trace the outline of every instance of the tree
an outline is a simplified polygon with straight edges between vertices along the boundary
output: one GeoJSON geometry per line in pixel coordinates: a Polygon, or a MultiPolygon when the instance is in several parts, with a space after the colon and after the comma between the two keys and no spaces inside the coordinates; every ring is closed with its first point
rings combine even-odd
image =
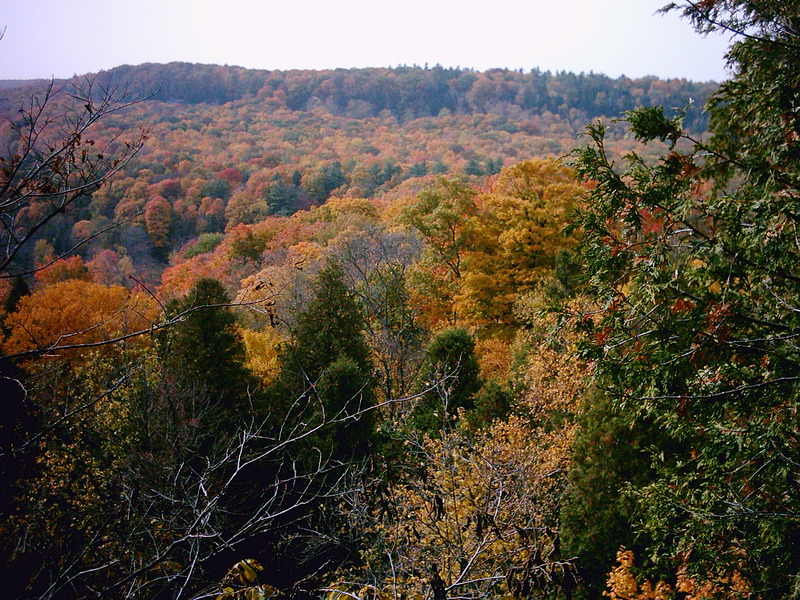
{"type": "Polygon", "coordinates": [[[461,278],[463,253],[470,243],[470,232],[465,225],[467,217],[472,216],[476,210],[474,198],[476,193],[470,186],[460,180],[439,178],[419,195],[417,202],[408,208],[403,215],[403,221],[417,229],[421,234],[437,259],[443,263],[455,278],[461,278]]]}
{"type": "Polygon", "coordinates": [[[423,370],[420,378],[424,389],[429,390],[417,400],[412,416],[415,431],[435,436],[452,427],[461,410],[473,409],[475,395],[481,388],[480,368],[475,353],[475,341],[465,328],[456,328],[442,332],[432,340],[425,354],[423,370]]]}
{"type": "Polygon", "coordinates": [[[340,163],[337,161],[332,163],[324,165],[303,175],[302,182],[302,187],[313,202],[320,204],[327,200],[333,191],[341,187],[347,183],[347,179],[340,163]]]}
{"type": "Polygon", "coordinates": [[[584,190],[575,180],[572,170],[552,159],[534,159],[519,163],[504,170],[476,199],[478,213],[471,218],[472,244],[464,253],[462,287],[456,298],[456,307],[463,318],[483,328],[508,335],[514,322],[513,306],[516,300],[545,280],[555,270],[557,253],[571,249],[576,241],[575,237],[564,235],[563,231],[572,213],[577,207],[584,190]]]}
{"type": "Polygon", "coordinates": [[[268,207],[270,214],[274,214],[280,216],[286,216],[296,211],[299,207],[300,196],[299,187],[296,183],[288,182],[280,175],[276,175],[273,180],[264,190],[263,195],[268,207]]]}
{"type": "Polygon", "coordinates": [[[156,196],[145,204],[144,216],[147,232],[153,244],[155,252],[160,256],[164,257],[170,245],[170,234],[172,229],[173,213],[172,207],[166,199],[160,196],[156,196]]]}
{"type": "MultiPolygon", "coordinates": [[[[576,584],[574,565],[560,553],[559,509],[566,478],[573,427],[548,430],[530,424],[525,416],[514,416],[471,435],[462,428],[447,428],[436,437],[417,438],[412,433],[404,440],[400,463],[414,463],[402,479],[390,480],[381,491],[385,495],[372,510],[361,515],[362,527],[372,534],[362,552],[363,562],[340,573],[340,580],[362,582],[353,587],[340,583],[331,588],[356,592],[358,598],[367,598],[362,589],[365,583],[380,590],[379,596],[452,598],[456,597],[489,598],[562,597],[569,597],[576,584]]],[[[549,398],[541,400],[537,411],[540,415],[549,398]]],[[[550,385],[542,379],[541,388],[550,385]]]]}
{"type": "Polygon", "coordinates": [[[605,146],[605,127],[599,124],[589,127],[592,144],[577,155],[576,168],[583,179],[596,182],[579,221],[588,283],[601,311],[595,322],[585,318],[587,357],[597,361],[598,381],[617,411],[635,425],[653,423],[660,438],[647,453],[655,473],[651,482],[632,486],[645,533],[653,540],[649,552],[664,570],[684,567],[688,575],[726,590],[743,579],[749,591],[761,597],[785,597],[796,592],[800,570],[800,552],[795,541],[800,533],[800,458],[796,437],[800,366],[794,342],[799,323],[798,252],[796,242],[800,173],[795,162],[800,142],[800,123],[790,108],[800,104],[796,70],[785,67],[800,62],[796,7],[791,2],[737,0],[671,4],[667,9],[683,11],[700,31],[721,30],[737,33],[727,58],[735,74],[710,101],[712,139],[704,143],[682,131],[682,115],[667,116],[659,106],[627,113],[632,134],[643,143],[666,142],[665,154],[655,163],[630,154],[621,170],[612,164],[605,146]]]}
{"type": "MultiPolygon", "coordinates": [[[[147,134],[127,137],[94,137],[95,126],[105,118],[139,102],[130,93],[103,86],[90,79],[59,90],[52,82],[40,96],[32,96],[21,109],[16,120],[11,121],[5,143],[6,153],[0,157],[0,278],[8,278],[34,270],[27,255],[33,242],[49,224],[88,197],[127,165],[144,144],[147,134]]],[[[71,253],[74,247],[55,256],[54,261],[71,253]]],[[[85,238],[77,241],[75,247],[87,242],[85,238]]]]}
{"type": "Polygon", "coordinates": [[[285,415],[292,415],[292,410],[317,411],[314,422],[325,422],[332,419],[343,421],[339,426],[329,428],[309,445],[318,444],[314,451],[341,460],[365,457],[369,447],[374,417],[368,410],[374,406],[374,369],[369,348],[364,338],[365,323],[361,308],[353,294],[346,286],[343,271],[338,262],[332,260],[319,271],[308,306],[297,315],[291,342],[280,357],[281,373],[271,392],[274,402],[283,409],[285,415]]]}
{"type": "Polygon", "coordinates": [[[319,568],[317,548],[330,552],[327,524],[314,509],[363,490],[364,483],[343,463],[370,441],[361,426],[369,421],[367,407],[338,407],[333,401],[365,396],[358,379],[363,375],[349,358],[334,361],[319,380],[329,411],[320,418],[316,404],[277,417],[298,417],[275,426],[275,415],[267,413],[244,363],[244,347],[225,291],[217,281],[202,279],[188,296],[167,306],[170,326],[151,337],[137,337],[139,344],[108,344],[127,330],[137,331],[146,308],[155,313],[149,295],[137,307],[129,290],[75,281],[55,284],[20,300],[9,319],[11,351],[49,349],[51,356],[33,361],[23,406],[37,418],[37,428],[23,429],[27,415],[15,416],[14,431],[0,430],[3,452],[35,464],[21,471],[9,459],[0,462],[0,474],[14,497],[9,507],[3,506],[3,566],[13,596],[42,598],[83,597],[197,597],[214,589],[229,565],[251,555],[277,566],[266,580],[284,588],[319,568]],[[71,325],[77,329],[70,349],[48,336],[71,325]],[[323,440],[324,459],[300,462],[313,440],[323,440]],[[104,329],[93,325],[102,316],[104,329]]]}
{"type": "Polygon", "coordinates": [[[355,217],[345,219],[344,230],[331,244],[340,260],[353,290],[359,299],[364,311],[367,341],[373,353],[373,358],[381,373],[382,399],[389,400],[410,395],[421,365],[425,332],[419,323],[418,313],[409,305],[408,274],[421,252],[421,243],[417,237],[405,231],[390,231],[372,220],[354,225],[355,217]]]}
{"type": "MultiPolygon", "coordinates": [[[[62,412],[58,420],[13,450],[36,447],[35,464],[28,477],[6,490],[16,494],[8,520],[2,524],[4,552],[2,565],[9,592],[15,596],[46,599],[97,596],[105,598],[196,598],[223,592],[217,584],[230,564],[251,555],[273,566],[265,581],[287,589],[311,571],[302,560],[330,531],[307,532],[309,507],[336,503],[339,497],[358,491],[361,487],[343,477],[328,479],[332,467],[327,461],[302,470],[287,455],[301,453],[293,447],[319,432],[319,428],[303,422],[279,439],[247,409],[235,412],[216,425],[216,439],[209,445],[208,418],[221,416],[208,389],[189,380],[174,379],[162,369],[153,352],[119,353],[113,360],[96,357],[59,374],[72,381],[60,398],[81,409],[62,412]]],[[[27,402],[39,403],[47,386],[31,388],[27,402]]]]}
{"type": "Polygon", "coordinates": [[[255,380],[246,368],[246,355],[245,346],[234,315],[230,308],[231,300],[219,281],[206,278],[197,282],[191,292],[183,299],[173,302],[168,308],[169,313],[180,316],[178,321],[165,332],[163,343],[165,362],[173,376],[189,381],[205,389],[224,414],[234,413],[252,404],[250,395],[256,392],[255,380]]]}
{"type": "Polygon", "coordinates": [[[230,195],[231,191],[230,183],[225,179],[214,179],[206,182],[202,187],[199,194],[203,197],[209,197],[213,199],[220,198],[218,199],[227,200],[230,195]]]}
{"type": "MultiPolygon", "coordinates": [[[[3,342],[2,351],[5,356],[20,355],[20,360],[46,355],[42,362],[29,362],[27,367],[47,371],[47,358],[63,357],[79,359],[83,354],[82,346],[89,347],[120,338],[129,332],[149,331],[157,320],[158,314],[152,298],[140,292],[132,292],[119,285],[106,286],[75,279],[51,284],[22,297],[17,301],[14,312],[5,317],[4,325],[8,332],[3,342]]],[[[114,352],[114,347],[110,344],[107,352],[114,352]]]]}
{"type": "Polygon", "coordinates": [[[431,326],[438,321],[453,322],[457,319],[453,304],[462,276],[464,256],[475,240],[470,218],[476,213],[475,192],[469,185],[460,180],[440,177],[426,187],[419,195],[416,201],[405,209],[400,217],[402,222],[418,231],[426,245],[422,259],[411,276],[412,298],[416,296],[416,302],[427,316],[431,326]]]}

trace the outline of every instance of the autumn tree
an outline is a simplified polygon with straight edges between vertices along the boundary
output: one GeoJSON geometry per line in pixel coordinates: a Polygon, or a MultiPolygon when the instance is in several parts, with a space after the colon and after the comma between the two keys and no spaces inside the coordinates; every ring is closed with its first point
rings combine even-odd
{"type": "Polygon", "coordinates": [[[425,252],[416,272],[411,277],[414,294],[421,296],[420,301],[430,314],[428,318],[435,322],[441,320],[452,322],[455,316],[453,302],[459,288],[465,254],[472,244],[474,233],[471,227],[470,217],[476,214],[475,191],[466,183],[456,179],[439,178],[420,193],[415,202],[407,207],[401,216],[402,222],[418,231],[425,243],[425,252]]]}
{"type": "Polygon", "coordinates": [[[363,568],[347,572],[345,581],[369,582],[387,595],[448,598],[469,596],[473,598],[526,597],[536,590],[555,595],[565,589],[570,593],[576,584],[571,566],[559,553],[555,518],[560,479],[556,474],[560,463],[544,444],[531,444],[527,430],[521,422],[512,420],[479,440],[471,440],[455,431],[449,431],[439,439],[427,439],[417,446],[410,443],[406,451],[416,453],[419,464],[425,465],[424,477],[407,477],[389,487],[384,505],[379,504],[369,527],[374,533],[372,542],[363,550],[363,568]]]}
{"type": "MultiPolygon", "coordinates": [[[[573,353],[578,336],[566,328],[554,337],[545,333],[557,320],[552,313],[543,318],[530,309],[527,316],[538,331],[521,342],[526,357],[519,376],[524,383],[513,403],[513,414],[487,424],[483,430],[473,430],[461,424],[440,429],[438,435],[420,437],[408,431],[397,461],[412,466],[401,478],[390,479],[383,491],[386,497],[370,511],[368,505],[360,505],[360,522],[371,537],[362,551],[363,563],[340,572],[340,581],[328,587],[364,597],[365,583],[387,595],[489,598],[506,597],[569,597],[580,580],[573,556],[562,551],[561,511],[582,398],[586,392],[591,367],[573,353]]],[[[445,358],[456,344],[443,342],[451,337],[465,342],[464,332],[455,331],[441,341],[435,354],[445,358]]]]}
{"type": "MultiPolygon", "coordinates": [[[[158,309],[150,295],[133,292],[121,286],[104,286],[75,279],[48,285],[20,299],[5,321],[9,330],[3,346],[3,354],[14,359],[20,368],[14,375],[15,394],[3,395],[12,416],[16,405],[14,395],[23,392],[25,414],[17,417],[16,436],[4,450],[8,459],[31,466],[17,481],[6,482],[13,496],[5,533],[19,551],[9,552],[1,568],[20,572],[19,596],[59,597],[79,570],[96,560],[101,564],[121,549],[121,541],[113,532],[120,523],[119,501],[114,492],[121,456],[128,440],[117,427],[125,420],[119,394],[139,375],[140,358],[149,356],[147,339],[141,336],[126,338],[128,333],[147,331],[158,321],[158,309]],[[97,535],[107,535],[104,548],[96,544],[97,535]],[[30,546],[18,545],[21,539],[31,540],[30,546]]],[[[83,589],[84,584],[73,581],[72,591],[83,589]]]]}
{"type": "Polygon", "coordinates": [[[466,218],[475,214],[475,192],[467,183],[454,179],[438,178],[436,182],[420,193],[415,203],[407,208],[403,215],[404,222],[418,230],[429,246],[433,254],[447,269],[453,277],[458,278],[462,276],[463,255],[471,240],[471,233],[467,226],[466,218]]]}
{"type": "MultiPolygon", "coordinates": [[[[158,319],[158,313],[152,298],[142,292],[133,292],[119,285],[106,286],[77,279],[70,279],[51,284],[19,299],[13,312],[3,320],[8,333],[1,347],[5,356],[18,357],[21,361],[29,357],[34,358],[43,354],[51,358],[81,356],[83,347],[99,346],[106,342],[119,339],[131,332],[148,331],[158,319]]],[[[41,363],[27,363],[30,368],[45,369],[46,360],[41,363]]],[[[108,352],[114,352],[114,347],[108,344],[108,352]]]]}
{"type": "Polygon", "coordinates": [[[147,232],[154,246],[154,250],[160,257],[165,258],[165,254],[170,246],[170,235],[172,227],[173,214],[172,207],[166,199],[160,196],[156,196],[147,202],[145,206],[144,213],[145,221],[147,232]]]}
{"type": "MultiPolygon", "coordinates": [[[[129,329],[142,330],[135,320],[144,311],[123,302],[134,295],[121,287],[109,289],[78,281],[55,284],[33,295],[50,291],[51,309],[21,300],[11,322],[10,348],[19,351],[49,343],[44,334],[71,324],[79,329],[70,349],[57,339],[45,346],[55,356],[33,363],[37,377],[28,386],[26,403],[35,407],[40,426],[17,439],[10,451],[34,457],[35,465],[24,480],[12,481],[8,489],[16,494],[3,531],[17,550],[4,558],[2,568],[17,572],[14,595],[51,598],[83,596],[96,592],[105,597],[195,597],[223,576],[214,571],[258,550],[299,580],[320,566],[307,564],[321,545],[330,552],[322,519],[308,516],[326,500],[330,501],[364,487],[341,463],[365,443],[364,429],[352,425],[360,415],[333,405],[334,400],[367,394],[356,387],[360,373],[349,358],[334,361],[320,378],[331,412],[320,415],[318,403],[280,418],[300,417],[277,427],[245,365],[244,346],[226,293],[217,281],[201,279],[189,295],[168,305],[169,326],[131,343],[108,346],[108,339],[129,329]],[[345,458],[310,461],[307,444],[315,440],[319,452],[345,458]],[[90,293],[106,300],[105,314],[86,298],[90,293]],[[91,325],[97,316],[105,316],[105,330],[91,325]],[[51,312],[52,328],[40,323],[51,312]],[[309,526],[320,534],[306,537],[309,526]],[[67,290],[78,293],[68,303],[67,290]],[[86,332],[79,328],[82,322],[90,323],[86,332]]],[[[268,580],[284,587],[293,583],[274,574],[268,580]]]]}
{"type": "MultiPolygon", "coordinates": [[[[344,218],[343,232],[329,244],[340,259],[350,285],[361,303],[365,318],[365,335],[380,373],[383,401],[411,395],[421,365],[426,333],[420,323],[419,312],[411,306],[408,278],[422,250],[420,242],[417,237],[405,231],[391,231],[370,211],[362,223],[356,217],[344,218]]],[[[355,211],[365,207],[352,206],[351,210],[355,211]]]]}
{"type": "Polygon", "coordinates": [[[534,159],[517,164],[504,170],[476,200],[478,211],[471,219],[471,228],[474,232],[474,241],[465,253],[462,285],[456,300],[457,311],[468,321],[488,330],[508,335],[514,322],[513,306],[516,299],[548,279],[555,268],[558,254],[573,247],[576,239],[563,233],[583,192],[569,168],[552,159],[534,159]]]}
{"type": "Polygon", "coordinates": [[[235,192],[228,202],[225,209],[225,215],[228,230],[240,224],[250,224],[258,222],[267,217],[270,211],[267,201],[262,198],[255,198],[245,190],[240,190],[235,192]]]}

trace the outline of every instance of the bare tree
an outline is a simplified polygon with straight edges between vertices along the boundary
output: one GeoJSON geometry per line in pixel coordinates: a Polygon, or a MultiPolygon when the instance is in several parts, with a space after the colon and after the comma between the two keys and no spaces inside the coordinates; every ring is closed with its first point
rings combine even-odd
{"type": "MultiPolygon", "coordinates": [[[[142,147],[147,138],[146,132],[99,138],[94,127],[98,122],[141,101],[133,93],[102,86],[95,79],[86,78],[60,86],[51,81],[42,94],[29,96],[14,117],[9,117],[0,132],[3,148],[0,158],[0,278],[8,278],[29,273],[36,268],[21,260],[25,251],[47,225],[81,199],[85,199],[123,168],[142,147]]],[[[59,260],[86,242],[89,238],[77,241],[74,247],[60,253],[52,261],[59,260]]]]}
{"type": "Polygon", "coordinates": [[[409,306],[408,273],[414,261],[418,259],[422,251],[420,240],[415,236],[400,232],[391,232],[378,225],[368,225],[340,237],[335,246],[335,252],[345,268],[349,286],[357,295],[365,313],[366,335],[381,375],[382,394],[385,399],[409,394],[421,368],[425,335],[415,310],[409,306]]]}
{"type": "MultiPolygon", "coordinates": [[[[15,522],[16,553],[25,558],[42,556],[39,568],[30,574],[26,597],[49,599],[71,597],[134,598],[209,598],[225,592],[221,581],[226,570],[238,561],[254,558],[268,566],[264,583],[281,584],[268,557],[290,547],[313,579],[313,568],[329,569],[318,557],[343,543],[337,536],[360,533],[345,522],[338,531],[327,522],[328,514],[337,511],[346,516],[351,507],[361,505],[372,484],[366,462],[342,462],[314,448],[312,441],[326,429],[361,418],[383,406],[363,406],[353,411],[327,414],[316,393],[298,399],[287,415],[244,415],[240,423],[230,423],[230,435],[208,440],[208,431],[195,425],[213,410],[213,399],[197,386],[170,387],[161,394],[142,394],[135,403],[136,387],[146,385],[153,375],[142,372],[128,376],[141,381],[121,384],[112,392],[85,402],[94,408],[82,424],[79,413],[71,417],[68,443],[55,450],[45,466],[53,472],[30,490],[33,505],[24,522],[15,522]],[[56,500],[71,503],[94,502],[96,506],[63,511],[72,525],[59,528],[59,509],[48,500],[57,477],[76,482],[56,500]],[[106,441],[111,456],[103,462],[95,447],[78,448],[76,443],[86,432],[128,441],[106,441]],[[119,400],[124,398],[127,404],[119,416],[119,400]],[[98,424],[110,423],[109,430],[98,430],[98,424]],[[253,557],[248,554],[254,546],[261,550],[253,557]]],[[[120,370],[131,374],[131,366],[121,365],[120,370]]]]}

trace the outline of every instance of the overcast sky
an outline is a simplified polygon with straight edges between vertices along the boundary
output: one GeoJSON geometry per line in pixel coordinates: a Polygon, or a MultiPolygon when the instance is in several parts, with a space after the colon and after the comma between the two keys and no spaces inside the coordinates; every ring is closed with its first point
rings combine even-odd
{"type": "Polygon", "coordinates": [[[270,69],[314,69],[436,64],[484,69],[496,67],[603,73],[610,75],[680,77],[697,80],[720,80],[726,77],[723,55],[729,41],[726,37],[704,38],[695,34],[687,20],[654,14],[668,0],[401,0],[159,0],[0,0],[0,27],[7,27],[0,45],[0,79],[63,78],[131,63],[184,61],[270,69]]]}

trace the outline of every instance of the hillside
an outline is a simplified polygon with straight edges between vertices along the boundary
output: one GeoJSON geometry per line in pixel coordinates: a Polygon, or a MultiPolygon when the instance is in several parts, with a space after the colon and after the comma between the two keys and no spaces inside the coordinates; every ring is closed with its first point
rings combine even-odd
{"type": "MultiPolygon", "coordinates": [[[[285,215],[320,204],[332,195],[373,198],[403,184],[445,174],[478,179],[498,173],[503,166],[537,156],[563,156],[575,147],[586,124],[599,117],[610,118],[639,106],[683,107],[694,99],[684,123],[699,134],[707,122],[699,107],[716,86],[679,80],[609,78],[602,75],[495,70],[484,73],[436,67],[355,70],[270,72],[228,67],[176,63],[119,68],[67,82],[54,82],[54,103],[68,102],[70,93],[91,86],[95,97],[104,90],[141,101],[98,122],[91,131],[98,141],[147,135],[143,148],[111,182],[47,224],[38,234],[43,241],[37,258],[30,244],[28,252],[20,255],[18,271],[30,270],[43,255],[68,253],[84,236],[92,240],[76,249],[87,263],[107,249],[133,262],[139,275],[155,285],[170,255],[199,235],[224,233],[240,223],[254,224],[270,215],[285,215]],[[167,222],[157,235],[145,219],[147,205],[156,198],[168,204],[167,222]],[[94,239],[94,234],[116,223],[110,234],[94,239]]],[[[0,91],[0,105],[12,119],[31,92],[43,94],[47,87],[41,82],[0,91]]],[[[617,126],[610,147],[626,152],[636,146],[617,126]]]]}
{"type": "MultiPolygon", "coordinates": [[[[204,104],[223,104],[252,97],[272,100],[295,112],[321,107],[333,115],[361,118],[391,115],[402,122],[422,117],[437,117],[444,111],[463,115],[496,114],[521,120],[546,113],[567,117],[577,111],[579,117],[588,122],[600,117],[613,117],[641,106],[661,105],[670,108],[683,108],[691,98],[695,103],[688,113],[687,126],[696,133],[705,129],[705,121],[700,108],[717,86],[714,82],[693,82],[682,79],[663,80],[653,77],[631,79],[624,76],[616,79],[600,74],[541,71],[537,69],[527,72],[499,69],[482,72],[467,69],[435,67],[430,68],[408,67],[311,71],[282,71],[248,70],[240,67],[172,63],[125,66],[86,76],[106,88],[130,89],[151,99],[171,103],[204,104]]],[[[0,88],[19,87],[20,82],[0,82],[0,88]]]]}

